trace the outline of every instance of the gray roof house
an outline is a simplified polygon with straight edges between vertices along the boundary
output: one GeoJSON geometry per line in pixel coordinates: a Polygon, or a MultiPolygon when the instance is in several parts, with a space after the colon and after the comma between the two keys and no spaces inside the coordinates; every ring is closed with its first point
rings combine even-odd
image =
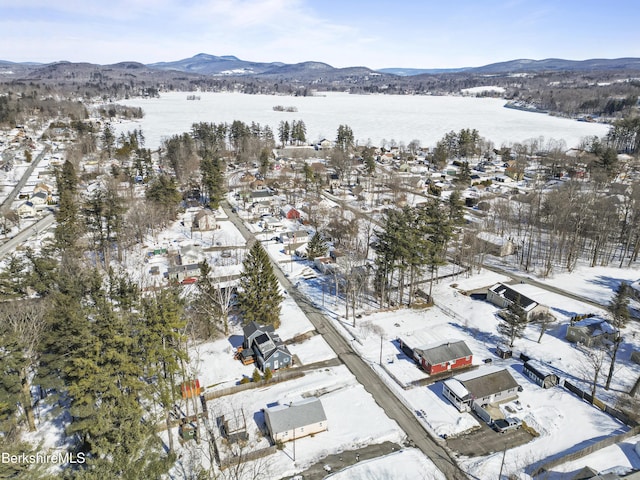
{"type": "Polygon", "coordinates": [[[244,336],[243,351],[252,350],[258,368],[264,372],[268,368],[273,371],[291,366],[293,362],[293,357],[278,335],[275,332],[273,326],[264,326],[260,325],[255,322],[251,322],[243,328],[244,336]]]}
{"type": "Polygon", "coordinates": [[[167,277],[171,280],[181,282],[187,278],[196,278],[201,275],[200,264],[194,264],[180,265],[168,268],[167,277]]]}
{"type": "Polygon", "coordinates": [[[614,340],[617,332],[615,328],[604,319],[597,317],[589,317],[574,323],[568,326],[565,338],[570,342],[575,343],[579,343],[589,347],[606,341],[610,341],[614,340]]]}
{"type": "Polygon", "coordinates": [[[485,367],[472,372],[464,373],[443,382],[443,395],[448,399],[461,411],[467,411],[476,403],[481,406],[493,403],[498,403],[515,398],[522,388],[507,369],[496,367],[485,367]]]}
{"type": "Polygon", "coordinates": [[[328,430],[328,424],[326,415],[321,402],[318,398],[313,397],[285,404],[280,404],[264,409],[265,421],[271,438],[274,443],[289,441],[324,431],[328,430]]]}
{"type": "Polygon", "coordinates": [[[193,220],[192,227],[194,230],[205,231],[213,230],[217,228],[215,213],[208,209],[202,209],[194,215],[193,220]]]}

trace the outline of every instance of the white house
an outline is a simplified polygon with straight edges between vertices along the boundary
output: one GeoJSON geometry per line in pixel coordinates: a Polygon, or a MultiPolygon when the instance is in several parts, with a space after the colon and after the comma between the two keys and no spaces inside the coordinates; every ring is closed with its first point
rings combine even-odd
{"type": "Polygon", "coordinates": [[[29,201],[27,201],[18,206],[17,211],[18,215],[21,217],[32,217],[36,215],[36,210],[33,203],[29,201]]]}
{"type": "Polygon", "coordinates": [[[487,300],[497,306],[507,309],[510,305],[515,304],[524,310],[528,321],[541,314],[549,314],[549,308],[522,294],[515,289],[508,285],[498,283],[487,290],[487,300]]]}
{"type": "Polygon", "coordinates": [[[500,403],[517,397],[522,388],[513,377],[507,369],[498,367],[487,367],[456,376],[443,382],[443,395],[461,411],[467,411],[476,405],[481,406],[494,403],[500,403]]]}
{"type": "Polygon", "coordinates": [[[327,418],[321,402],[318,398],[312,397],[304,399],[286,404],[280,404],[264,409],[265,421],[270,435],[274,443],[281,442],[285,442],[300,438],[328,430],[328,425],[327,418]]]}
{"type": "Polygon", "coordinates": [[[202,209],[196,213],[193,218],[192,227],[195,230],[204,231],[208,231],[213,230],[217,228],[216,223],[216,218],[214,212],[210,210],[206,209],[202,209]]]}
{"type": "Polygon", "coordinates": [[[44,205],[47,203],[48,197],[47,193],[41,191],[36,193],[35,193],[31,196],[30,201],[34,206],[44,205]]]}
{"type": "Polygon", "coordinates": [[[291,231],[285,232],[280,235],[280,241],[285,244],[300,244],[308,242],[310,239],[309,233],[305,230],[298,230],[296,231],[291,231]]]}

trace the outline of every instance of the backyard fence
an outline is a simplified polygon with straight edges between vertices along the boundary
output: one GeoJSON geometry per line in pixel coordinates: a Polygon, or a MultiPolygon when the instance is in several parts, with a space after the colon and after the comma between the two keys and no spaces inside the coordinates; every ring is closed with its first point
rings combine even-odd
{"type": "Polygon", "coordinates": [[[609,437],[603,439],[574,452],[569,453],[560,457],[545,463],[533,469],[531,476],[535,478],[536,476],[540,475],[561,464],[579,459],[604,448],[614,445],[627,439],[636,436],[640,431],[640,426],[636,426],[627,432],[609,437]]]}

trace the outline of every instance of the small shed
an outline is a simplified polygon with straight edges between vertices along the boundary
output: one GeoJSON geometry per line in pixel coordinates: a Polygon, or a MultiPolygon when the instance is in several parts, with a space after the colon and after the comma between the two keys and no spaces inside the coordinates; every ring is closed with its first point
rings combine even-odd
{"type": "Polygon", "coordinates": [[[556,386],[560,380],[558,376],[554,373],[553,373],[549,367],[538,361],[534,360],[530,360],[525,362],[522,373],[538,385],[545,389],[556,386]]]}
{"type": "Polygon", "coordinates": [[[242,408],[240,411],[230,414],[226,414],[218,418],[217,421],[221,435],[231,443],[236,443],[240,441],[246,441],[249,437],[247,431],[246,419],[242,408]]]}
{"type": "Polygon", "coordinates": [[[500,344],[496,346],[496,355],[499,357],[503,359],[507,359],[512,357],[513,355],[511,348],[506,345],[502,344],[500,344]]]}

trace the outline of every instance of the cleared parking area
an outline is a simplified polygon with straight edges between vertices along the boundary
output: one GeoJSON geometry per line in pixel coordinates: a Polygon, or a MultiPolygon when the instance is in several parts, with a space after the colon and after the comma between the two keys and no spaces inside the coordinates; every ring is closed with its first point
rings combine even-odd
{"type": "Polygon", "coordinates": [[[502,433],[498,433],[488,426],[485,422],[481,422],[481,427],[473,432],[453,438],[447,439],[447,446],[457,454],[471,457],[482,456],[495,452],[516,447],[527,443],[533,439],[533,435],[523,428],[502,433]]]}

